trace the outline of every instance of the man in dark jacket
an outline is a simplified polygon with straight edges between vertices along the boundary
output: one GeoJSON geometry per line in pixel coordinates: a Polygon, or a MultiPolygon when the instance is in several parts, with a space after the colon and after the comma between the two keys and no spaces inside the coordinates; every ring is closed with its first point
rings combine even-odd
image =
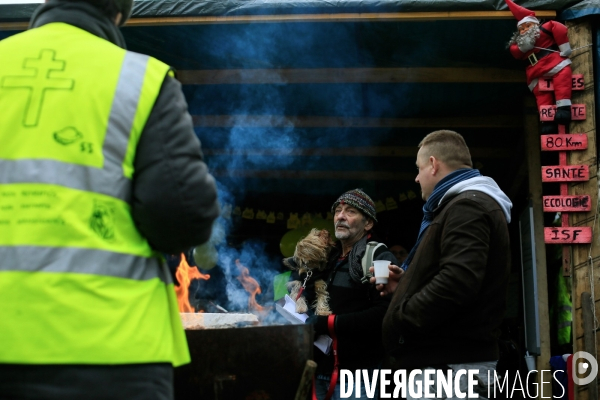
{"type": "MultiPolygon", "coordinates": [[[[400,270],[393,267],[388,284],[376,286],[385,294],[394,293],[383,323],[383,337],[385,349],[391,356],[392,369],[426,369],[445,370],[479,369],[479,398],[487,396],[487,372],[494,370],[498,355],[497,339],[504,312],[507,283],[510,270],[510,248],[507,224],[510,220],[511,202],[491,178],[481,176],[478,170],[473,169],[469,150],[462,136],[455,132],[443,130],[430,133],[420,143],[416,164],[419,170],[416,180],[421,187],[425,213],[417,242],[402,266],[407,271],[400,275],[400,270]]],[[[435,382],[430,392],[436,393],[435,382]]],[[[407,394],[408,399],[420,397],[407,394]]]]}
{"type": "MultiPolygon", "coordinates": [[[[359,189],[355,189],[342,194],[333,204],[332,211],[334,215],[335,235],[339,242],[330,255],[326,277],[327,288],[332,316],[311,316],[306,323],[314,323],[316,336],[323,335],[336,336],[338,343],[338,353],[339,369],[348,369],[353,372],[358,369],[366,369],[371,370],[379,366],[383,357],[383,349],[381,341],[381,323],[390,301],[378,295],[377,290],[364,277],[362,261],[368,243],[371,239],[373,226],[377,220],[374,202],[366,193],[359,189]],[[330,319],[332,328],[327,327],[330,319]]],[[[340,381],[333,387],[331,383],[336,373],[334,366],[335,359],[332,351],[327,355],[315,348],[315,359],[317,366],[316,392],[319,400],[325,399],[329,389],[332,393],[331,399],[340,399],[340,381]]],[[[395,257],[383,245],[374,252],[373,260],[388,260],[393,264],[397,264],[395,257]]],[[[368,398],[364,386],[364,381],[360,380],[362,385],[361,396],[352,398],[368,398]]]]}
{"type": "MultiPolygon", "coordinates": [[[[38,195],[52,194],[43,211],[22,211],[23,216],[40,221],[24,230],[16,223],[5,229],[22,239],[10,241],[0,237],[0,308],[3,318],[0,333],[0,398],[21,399],[173,399],[173,367],[190,361],[167,266],[158,253],[176,254],[207,241],[219,212],[215,181],[207,170],[181,88],[166,65],[147,56],[125,51],[125,43],[119,28],[130,16],[133,0],[51,0],[38,8],[31,20],[29,30],[0,41],[0,103],[5,111],[0,127],[0,135],[4,149],[0,149],[0,186],[7,189],[17,185],[30,185],[38,195]],[[19,292],[22,302],[13,301],[14,294],[19,292]]],[[[15,188],[15,210],[20,208],[15,188]]]]}

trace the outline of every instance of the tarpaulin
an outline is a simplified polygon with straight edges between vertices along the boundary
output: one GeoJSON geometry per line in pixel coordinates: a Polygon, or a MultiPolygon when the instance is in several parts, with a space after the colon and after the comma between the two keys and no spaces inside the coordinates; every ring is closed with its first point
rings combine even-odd
{"type": "MultiPolygon", "coordinates": [[[[196,1],[166,0],[141,0],[135,2],[133,12],[134,17],[208,16],[259,15],[300,14],[370,13],[413,12],[497,11],[504,11],[508,10],[504,0],[465,0],[461,1],[451,0],[252,0],[200,0],[196,1]]],[[[600,13],[600,6],[598,0],[533,0],[518,3],[531,10],[553,10],[558,12],[559,19],[567,20],[600,13]]],[[[27,20],[39,4],[0,4],[0,21],[27,20]]]]}

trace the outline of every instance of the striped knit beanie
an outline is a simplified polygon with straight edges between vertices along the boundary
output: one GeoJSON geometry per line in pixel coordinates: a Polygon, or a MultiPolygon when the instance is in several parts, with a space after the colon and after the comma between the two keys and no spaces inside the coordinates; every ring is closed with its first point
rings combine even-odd
{"type": "Polygon", "coordinates": [[[332,213],[336,213],[335,212],[336,207],[340,204],[347,204],[360,210],[362,213],[371,218],[376,222],[377,222],[375,205],[373,201],[365,192],[360,189],[355,189],[347,192],[341,195],[334,203],[332,207],[332,213]]]}

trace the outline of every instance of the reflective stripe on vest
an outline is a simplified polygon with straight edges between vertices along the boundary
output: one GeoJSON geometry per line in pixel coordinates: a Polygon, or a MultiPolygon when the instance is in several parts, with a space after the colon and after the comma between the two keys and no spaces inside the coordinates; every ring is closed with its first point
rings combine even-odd
{"type": "Polygon", "coordinates": [[[105,194],[122,200],[129,203],[131,199],[131,181],[124,176],[122,168],[118,168],[123,164],[137,106],[144,79],[149,57],[141,54],[126,52],[109,116],[105,139],[102,150],[105,161],[102,169],[45,159],[33,160],[29,159],[13,160],[0,159],[0,183],[48,183],[88,191],[105,194]]]}
{"type": "Polygon", "coordinates": [[[0,347],[0,363],[37,364],[123,364],[166,362],[178,366],[190,361],[169,271],[137,229],[131,213],[133,162],[138,141],[170,67],[155,59],[123,50],[104,40],[73,26],[61,23],[52,23],[10,37],[0,42],[0,64],[0,109],[4,110],[0,124],[0,280],[0,343],[10,344],[0,347]]]}
{"type": "Polygon", "coordinates": [[[0,247],[0,271],[6,271],[15,270],[15,265],[19,266],[18,271],[39,272],[61,272],[91,274],[138,280],[146,280],[158,278],[165,283],[173,283],[165,264],[154,258],[147,260],[136,256],[105,251],[89,249],[46,247],[19,246],[7,247],[0,247]],[[149,262],[153,263],[154,267],[149,267],[149,262]],[[23,260],[27,260],[24,264],[23,260]]]}

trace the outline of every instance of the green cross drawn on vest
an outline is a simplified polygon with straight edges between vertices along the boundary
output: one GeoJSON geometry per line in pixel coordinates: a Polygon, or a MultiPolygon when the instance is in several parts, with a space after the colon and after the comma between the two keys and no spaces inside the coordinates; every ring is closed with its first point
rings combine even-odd
{"type": "Polygon", "coordinates": [[[29,91],[29,95],[23,123],[24,126],[29,127],[37,126],[44,100],[46,91],[51,89],[58,90],[72,90],[74,85],[74,80],[66,78],[55,78],[50,76],[53,71],[64,71],[66,62],[63,60],[55,60],[55,50],[46,49],[42,49],[39,54],[38,58],[25,58],[23,65],[23,69],[33,73],[25,76],[3,76],[0,84],[0,88],[11,89],[25,89],[29,91]]]}

